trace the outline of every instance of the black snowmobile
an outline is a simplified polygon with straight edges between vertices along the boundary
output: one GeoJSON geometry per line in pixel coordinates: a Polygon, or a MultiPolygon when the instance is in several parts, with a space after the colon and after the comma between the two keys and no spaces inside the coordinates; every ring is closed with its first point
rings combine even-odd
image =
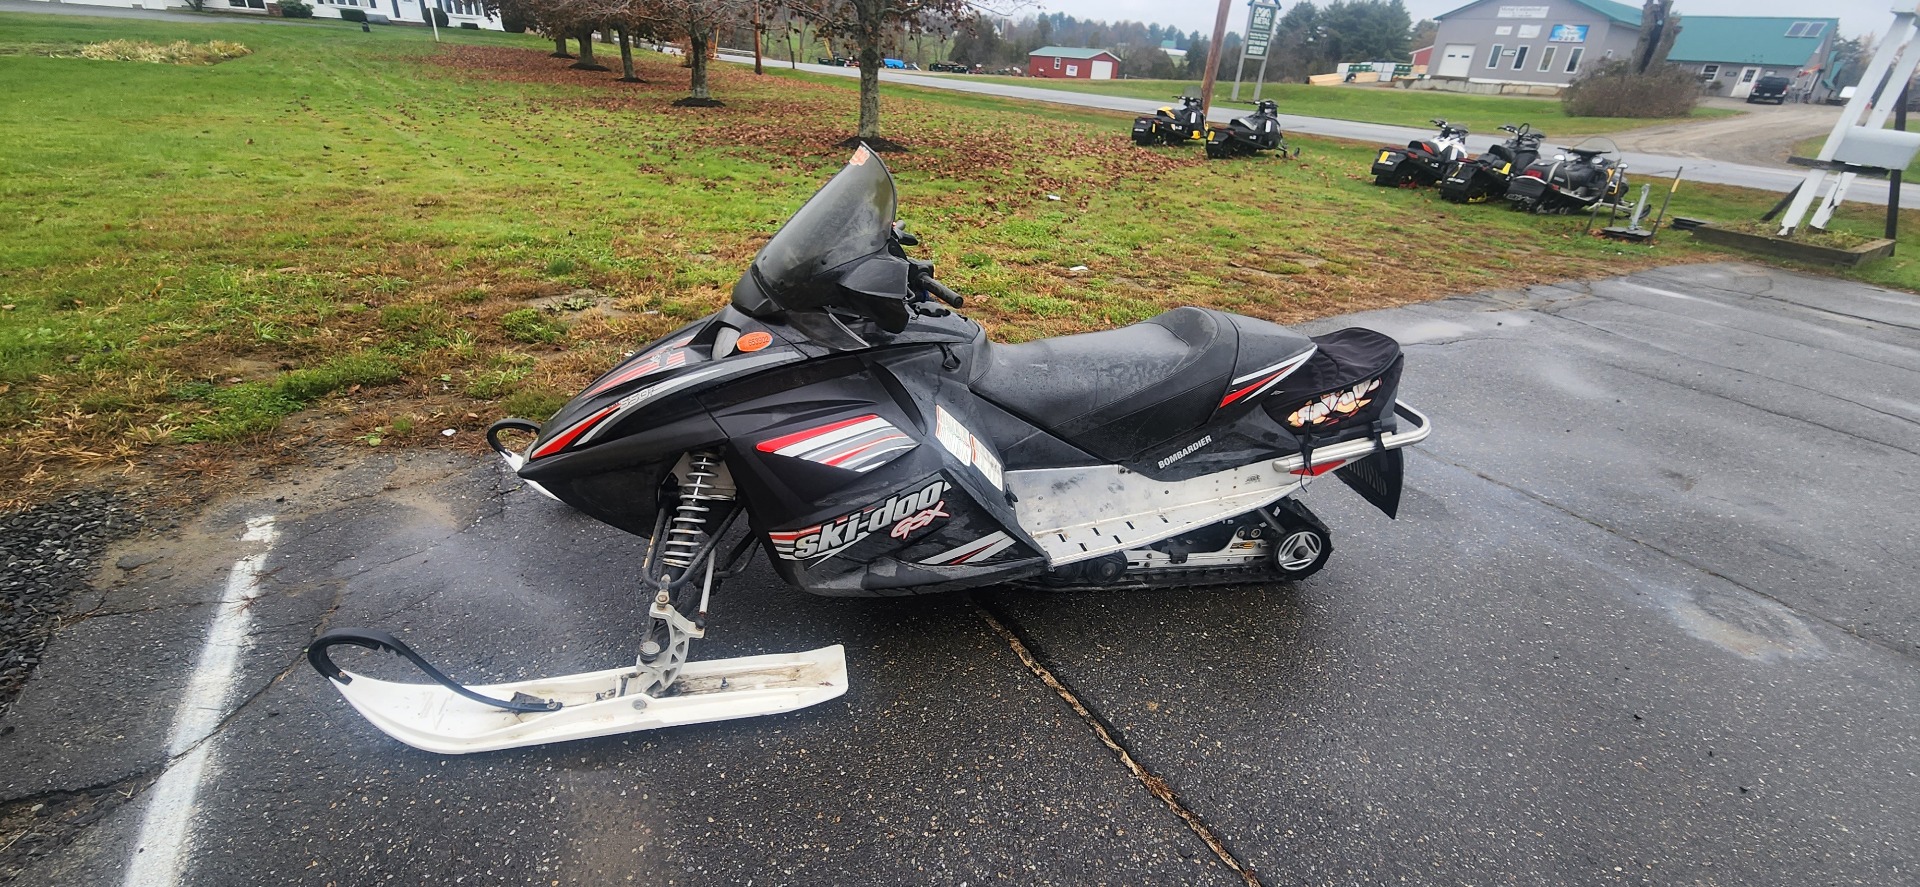
{"type": "Polygon", "coordinates": [[[1574,146],[1562,148],[1563,153],[1550,157],[1540,157],[1511,180],[1506,195],[1516,209],[1545,214],[1564,214],[1588,209],[1598,203],[1617,203],[1626,193],[1628,185],[1623,161],[1606,159],[1603,155],[1619,153],[1617,147],[1609,138],[1592,137],[1574,146]]]}
{"type": "Polygon", "coordinates": [[[1298,150],[1287,148],[1277,116],[1277,103],[1272,100],[1257,101],[1254,115],[1232,119],[1227,126],[1211,125],[1206,134],[1206,155],[1213,160],[1277,150],[1284,156],[1291,153],[1297,156],[1298,150]]]}
{"type": "Polygon", "coordinates": [[[1152,115],[1142,115],[1135,118],[1131,138],[1138,145],[1145,147],[1160,144],[1176,145],[1202,141],[1205,135],[1205,110],[1198,96],[1175,96],[1181,103],[1181,107],[1163,106],[1152,115]]]}
{"type": "Polygon", "coordinates": [[[1380,148],[1371,169],[1376,184],[1387,187],[1420,186],[1434,185],[1443,180],[1454,164],[1467,156],[1466,141],[1469,131],[1465,126],[1456,126],[1443,119],[1432,119],[1439,131],[1432,140],[1412,140],[1405,147],[1387,146],[1380,148]]]}
{"type": "Polygon", "coordinates": [[[1442,198],[1457,203],[1482,203],[1505,195],[1515,171],[1527,169],[1538,158],[1541,142],[1547,134],[1533,130],[1525,123],[1517,127],[1510,125],[1499,128],[1513,136],[1505,142],[1492,145],[1488,151],[1474,158],[1456,161],[1439,187],[1442,198]]]}
{"type": "Polygon", "coordinates": [[[356,628],[328,632],[310,645],[309,660],[369,720],[406,743],[435,752],[462,753],[787,711],[839,696],[848,686],[842,648],[689,663],[689,643],[705,634],[711,594],[759,551],[785,582],[825,596],[899,596],[987,586],[1106,589],[1298,580],[1319,571],[1333,549],[1328,528],[1296,497],[1314,478],[1330,472],[1391,517],[1398,509],[1405,448],[1428,436],[1429,420],[1395,398],[1403,361],[1398,342],[1358,327],[1311,338],[1260,319],[1184,306],[1122,329],[1010,345],[990,343],[981,327],[956,312],[963,300],[902,249],[917,242],[895,222],[895,184],[881,158],[864,147],[760,251],[734,289],[730,305],[631,354],[543,424],[505,418],[489,429],[488,440],[529,486],[653,544],[633,576],[650,619],[635,665],[584,674],[481,687],[461,686],[389,634],[356,628]],[[395,652],[422,670],[433,683],[394,683],[339,669],[329,652],[342,644],[395,652]],[[533,438],[521,448],[505,440],[514,431],[533,438]]]}

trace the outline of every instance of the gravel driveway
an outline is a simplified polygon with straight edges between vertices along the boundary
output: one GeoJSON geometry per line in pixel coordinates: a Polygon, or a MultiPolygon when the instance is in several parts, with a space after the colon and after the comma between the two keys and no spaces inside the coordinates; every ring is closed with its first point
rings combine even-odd
{"type": "Polygon", "coordinates": [[[1810,104],[1765,105],[1730,99],[1706,99],[1703,105],[1745,111],[1737,116],[1702,121],[1692,120],[1622,132],[1610,136],[1623,151],[1693,158],[1752,165],[1792,168],[1786,161],[1795,143],[1830,132],[1842,113],[1842,107],[1810,104]]]}

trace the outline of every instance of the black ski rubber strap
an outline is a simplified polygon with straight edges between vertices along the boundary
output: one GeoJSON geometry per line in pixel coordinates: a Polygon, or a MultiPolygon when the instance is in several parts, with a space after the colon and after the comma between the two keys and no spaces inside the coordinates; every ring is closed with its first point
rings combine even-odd
{"type": "Polygon", "coordinates": [[[342,628],[326,632],[311,643],[307,651],[310,664],[323,676],[343,684],[351,683],[352,678],[332,662],[327,652],[332,646],[350,645],[372,650],[390,651],[408,660],[435,682],[470,700],[514,712],[529,713],[559,711],[563,706],[561,702],[534,698],[528,701],[496,699],[476,692],[454,681],[389,632],[369,629],[342,628]]]}

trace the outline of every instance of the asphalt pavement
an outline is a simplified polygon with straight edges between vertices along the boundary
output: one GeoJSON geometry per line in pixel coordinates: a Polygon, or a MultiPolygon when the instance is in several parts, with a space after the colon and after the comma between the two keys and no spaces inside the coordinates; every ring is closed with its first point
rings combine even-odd
{"type": "MultiPolygon", "coordinates": [[[[1920,303],[1914,295],[1734,263],[1653,270],[1618,279],[1481,294],[1319,322],[1315,332],[1360,323],[1400,336],[1409,353],[1401,396],[1431,414],[1438,430],[1409,459],[1402,519],[1390,522],[1330,480],[1306,496],[1336,532],[1331,565],[1299,585],[1109,594],[984,592],[899,600],[824,600],[783,588],[760,566],[719,593],[702,659],[846,644],[853,689],[842,699],[785,715],[460,758],[407,749],[364,723],[302,659],[305,641],[328,626],[391,628],[463,680],[482,681],[614,667],[633,654],[642,608],[628,579],[644,544],[531,493],[491,460],[459,453],[330,452],[125,542],[71,612],[0,731],[0,821],[28,828],[0,851],[0,875],[21,884],[461,884],[1238,883],[1237,864],[1266,884],[1913,884],[1920,857],[1920,611],[1911,584],[1920,556],[1910,508],[1920,497],[1920,303]],[[211,623],[243,619],[229,684],[190,683],[211,623]],[[1084,717],[1020,660],[1018,644],[1087,708],[1084,717]],[[1098,726],[1143,769],[1126,767],[1098,726]]],[[[367,654],[353,665],[400,678],[399,660],[367,654]]]]}

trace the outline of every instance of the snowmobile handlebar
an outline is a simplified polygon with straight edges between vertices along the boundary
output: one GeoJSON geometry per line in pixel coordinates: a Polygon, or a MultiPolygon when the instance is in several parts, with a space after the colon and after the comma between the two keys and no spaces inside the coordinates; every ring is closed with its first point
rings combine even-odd
{"type": "Polygon", "coordinates": [[[958,309],[963,307],[964,298],[959,294],[933,278],[930,271],[920,274],[920,281],[928,291],[945,303],[953,308],[958,309]]]}

